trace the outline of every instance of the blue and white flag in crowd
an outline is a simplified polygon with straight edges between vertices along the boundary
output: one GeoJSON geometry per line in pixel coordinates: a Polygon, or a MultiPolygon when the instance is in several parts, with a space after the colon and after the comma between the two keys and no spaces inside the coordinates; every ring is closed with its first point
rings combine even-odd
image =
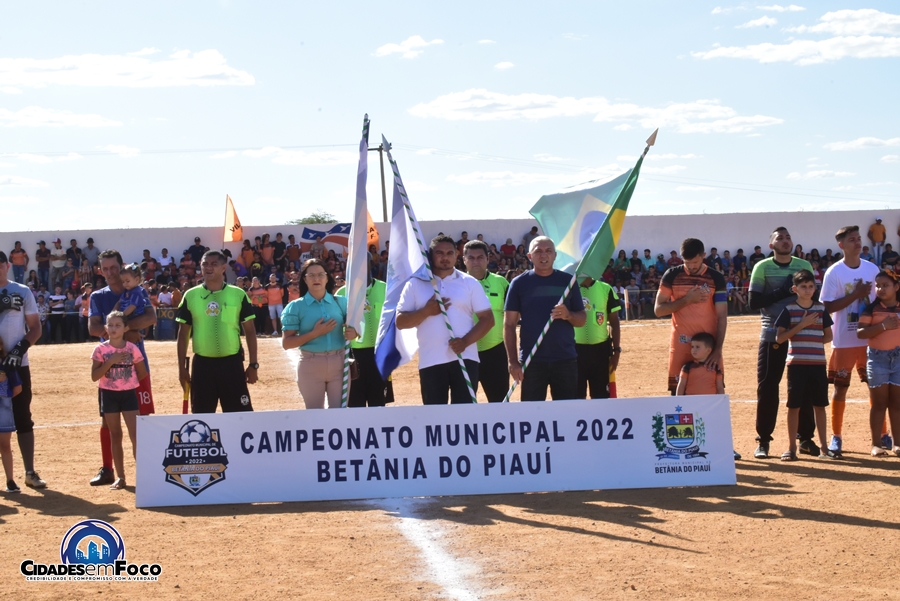
{"type": "MultiPolygon", "coordinates": [[[[429,277],[422,253],[418,245],[413,228],[413,223],[405,208],[397,182],[395,177],[393,189],[390,247],[385,297],[375,348],[375,361],[381,375],[386,380],[395,369],[410,361],[418,349],[415,329],[397,330],[395,321],[397,306],[404,286],[413,276],[428,281],[429,277]]],[[[415,229],[420,230],[416,222],[415,229]]]]}
{"type": "Polygon", "coordinates": [[[310,253],[312,245],[316,242],[317,237],[322,237],[322,242],[330,250],[335,250],[336,255],[341,258],[345,258],[348,249],[349,241],[349,236],[352,225],[351,223],[338,223],[329,228],[323,225],[322,228],[305,226],[302,231],[299,237],[298,243],[301,249],[301,253],[310,253]]]}
{"type": "Polygon", "coordinates": [[[352,225],[349,236],[349,247],[346,278],[347,294],[347,307],[346,324],[355,328],[361,337],[363,335],[364,313],[369,273],[368,248],[368,216],[366,191],[369,121],[367,114],[364,118],[363,132],[359,148],[359,157],[356,194],[356,201],[352,225]]]}

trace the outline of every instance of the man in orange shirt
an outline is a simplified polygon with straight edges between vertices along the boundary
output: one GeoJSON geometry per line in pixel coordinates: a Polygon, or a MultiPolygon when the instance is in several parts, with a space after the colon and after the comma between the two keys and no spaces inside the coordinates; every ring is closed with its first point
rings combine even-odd
{"type": "Polygon", "coordinates": [[[873,244],[873,250],[875,257],[875,264],[880,267],[881,263],[883,247],[886,240],[886,229],[882,222],[882,218],[877,216],[874,224],[871,225],[868,232],[868,237],[873,244]]]}
{"type": "Polygon", "coordinates": [[[727,325],[727,291],[724,276],[719,272],[710,268],[704,263],[705,249],[701,240],[688,238],[680,245],[683,264],[668,269],[663,276],[656,296],[655,313],[657,317],[672,316],[672,331],[669,355],[668,390],[674,395],[677,389],[679,375],[683,366],[693,360],[690,343],[693,335],[702,332],[714,333],[716,340],[715,349],[704,362],[708,370],[722,370],[722,352],[727,325]]]}
{"type": "Polygon", "coordinates": [[[24,284],[25,275],[29,261],[29,257],[26,251],[23,249],[20,241],[16,241],[14,244],[14,248],[9,254],[9,260],[12,266],[15,283],[24,284]]]}

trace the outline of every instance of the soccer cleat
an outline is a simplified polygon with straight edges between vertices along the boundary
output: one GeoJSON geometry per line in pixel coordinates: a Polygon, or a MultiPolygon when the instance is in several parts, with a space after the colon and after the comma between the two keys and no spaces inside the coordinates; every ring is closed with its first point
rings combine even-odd
{"type": "Polygon", "coordinates": [[[831,441],[828,446],[828,450],[838,453],[842,452],[842,440],[841,436],[837,435],[832,435],[831,441]]]}
{"type": "Polygon", "coordinates": [[[881,444],[882,448],[887,449],[891,449],[893,446],[893,441],[892,437],[888,434],[883,434],[881,438],[881,444]]]}
{"type": "Polygon", "coordinates": [[[12,480],[7,481],[6,489],[2,492],[9,493],[17,493],[21,492],[20,487],[12,480]]]}
{"type": "Polygon", "coordinates": [[[811,456],[817,457],[820,455],[821,451],[818,445],[817,445],[811,440],[805,440],[800,442],[799,447],[799,452],[802,454],[813,455],[811,456]]]}
{"type": "Polygon", "coordinates": [[[90,486],[98,486],[107,484],[111,484],[115,481],[115,477],[113,472],[110,468],[102,467],[95,477],[90,480],[90,486]]]}
{"type": "Polygon", "coordinates": [[[739,453],[735,450],[733,450],[734,456],[734,460],[740,460],[742,457],[740,453],[739,453]]]}
{"type": "Polygon", "coordinates": [[[763,459],[768,458],[769,448],[768,444],[760,443],[754,453],[754,457],[757,459],[763,459]]]}
{"type": "Polygon", "coordinates": [[[39,489],[46,487],[46,482],[41,479],[39,475],[34,471],[26,472],[25,481],[25,485],[32,488],[39,489]]]}

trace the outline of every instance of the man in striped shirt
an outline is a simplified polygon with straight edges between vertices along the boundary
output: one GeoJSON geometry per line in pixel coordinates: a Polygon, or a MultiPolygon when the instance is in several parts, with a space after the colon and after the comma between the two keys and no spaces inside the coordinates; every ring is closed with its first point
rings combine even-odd
{"type": "Polygon", "coordinates": [[[797,459],[797,433],[799,425],[801,408],[811,408],[814,412],[821,448],[819,457],[837,459],[842,458],[839,452],[829,450],[826,445],[826,414],[825,409],[828,405],[828,382],[824,344],[832,340],[832,320],[821,303],[814,300],[816,285],[812,272],[804,269],[794,274],[792,278],[792,290],[797,296],[796,300],[786,305],[774,323],[777,328],[776,343],[781,344],[790,341],[787,355],[788,389],[788,420],[789,448],[781,457],[782,461],[793,461],[797,459]]]}

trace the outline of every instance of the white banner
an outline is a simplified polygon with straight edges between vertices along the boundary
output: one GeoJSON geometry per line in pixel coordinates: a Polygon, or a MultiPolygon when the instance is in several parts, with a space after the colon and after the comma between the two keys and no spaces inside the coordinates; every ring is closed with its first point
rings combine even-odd
{"type": "Polygon", "coordinates": [[[143,416],[138,418],[136,503],[138,507],[474,494],[736,484],[729,402],[727,395],[438,406],[409,406],[380,409],[306,410],[219,414],[143,416]]]}

